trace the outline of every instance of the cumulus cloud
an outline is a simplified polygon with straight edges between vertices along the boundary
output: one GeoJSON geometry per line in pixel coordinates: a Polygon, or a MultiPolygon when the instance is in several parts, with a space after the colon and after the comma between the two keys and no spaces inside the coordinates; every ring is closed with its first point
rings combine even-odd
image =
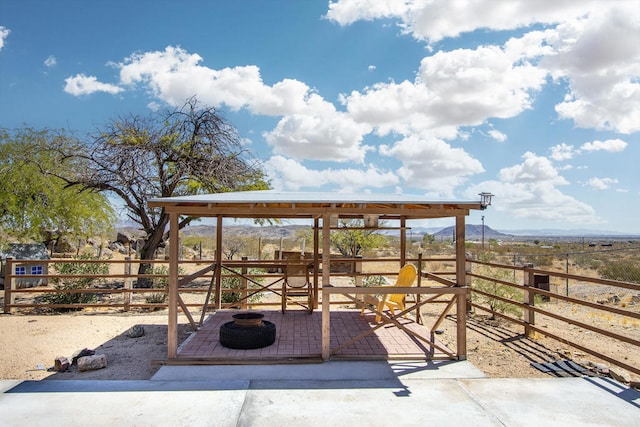
{"type": "Polygon", "coordinates": [[[234,110],[246,108],[255,114],[270,115],[281,115],[298,113],[306,107],[308,98],[312,91],[306,84],[292,79],[285,79],[269,87],[262,80],[259,67],[253,65],[225,68],[218,70],[200,65],[202,58],[199,54],[190,53],[179,47],[168,46],[165,50],[133,54],[117,65],[120,69],[120,80],[122,85],[135,85],[142,84],[150,88],[154,96],[173,106],[181,105],[185,99],[196,94],[201,101],[209,105],[218,107],[224,105],[234,110]]]}
{"type": "Polygon", "coordinates": [[[596,13],[561,24],[552,32],[548,32],[547,43],[553,47],[554,54],[546,56],[540,64],[550,70],[554,78],[568,80],[570,87],[570,91],[562,102],[555,107],[560,117],[572,119],[579,127],[611,130],[627,134],[640,130],[640,106],[637,101],[640,97],[640,76],[637,65],[640,60],[640,45],[637,40],[640,29],[640,9],[635,1],[619,7],[604,8],[600,13],[596,13]]]}
{"type": "MultiPolygon", "coordinates": [[[[464,0],[460,1],[414,0],[399,1],[393,0],[339,0],[330,3],[326,18],[343,25],[348,25],[360,20],[397,19],[404,32],[419,40],[427,40],[434,43],[448,37],[456,37],[463,33],[474,31],[478,29],[500,30],[509,30],[528,27],[535,23],[552,24],[563,21],[571,17],[578,17],[591,12],[598,12],[602,7],[598,1],[549,0],[511,0],[507,2],[497,2],[493,0],[464,0]]],[[[610,3],[633,3],[633,1],[622,1],[610,0],[610,3]]]]}
{"type": "Polygon", "coordinates": [[[297,191],[303,188],[317,188],[327,185],[337,186],[343,191],[355,192],[367,188],[381,188],[398,184],[399,180],[397,176],[391,172],[384,172],[371,165],[366,169],[356,169],[352,168],[315,170],[306,167],[296,160],[280,156],[274,156],[266,162],[266,169],[275,189],[297,191]]]}
{"type": "Polygon", "coordinates": [[[617,184],[618,180],[614,178],[599,178],[595,177],[588,180],[586,184],[587,185],[597,190],[605,190],[610,188],[613,184],[617,184]]]}
{"type": "Polygon", "coordinates": [[[591,152],[596,151],[619,152],[623,151],[628,145],[625,141],[618,139],[609,139],[611,140],[587,142],[581,146],[581,150],[591,152]]]}
{"type": "MultiPolygon", "coordinates": [[[[531,66],[537,76],[549,72],[557,79],[567,80],[570,90],[565,99],[555,107],[560,118],[571,119],[580,127],[610,130],[628,134],[640,130],[640,104],[634,101],[640,98],[640,80],[637,64],[640,60],[640,46],[637,42],[640,28],[640,11],[635,0],[584,1],[560,0],[512,0],[508,2],[496,2],[492,0],[464,1],[407,0],[403,2],[371,0],[340,0],[330,3],[326,18],[343,25],[348,25],[359,20],[396,19],[403,31],[417,39],[433,43],[447,37],[453,37],[480,29],[493,30],[510,30],[530,27],[533,23],[548,25],[547,31],[530,31],[521,38],[510,41],[505,46],[541,58],[539,64],[531,66]]],[[[496,75],[496,82],[500,82],[500,75],[496,75]]]]}
{"type": "Polygon", "coordinates": [[[490,137],[499,142],[504,142],[508,139],[506,134],[494,129],[491,129],[488,133],[490,137]]]}
{"type": "Polygon", "coordinates": [[[551,158],[556,161],[560,161],[572,159],[576,151],[573,145],[569,145],[565,143],[562,143],[555,146],[551,147],[551,158]]]}
{"type": "Polygon", "coordinates": [[[55,56],[51,55],[44,61],[44,65],[49,68],[56,66],[57,62],[55,56]]]}
{"type": "Polygon", "coordinates": [[[95,76],[86,76],[83,74],[78,74],[78,75],[65,79],[65,84],[64,91],[75,96],[86,95],[98,92],[104,92],[112,94],[116,94],[122,92],[124,89],[115,85],[99,82],[95,76]]]}
{"type": "Polygon", "coordinates": [[[427,140],[422,140],[415,137],[408,137],[389,147],[384,145],[379,148],[382,155],[394,157],[401,161],[402,165],[396,173],[403,179],[405,186],[419,188],[444,197],[452,197],[455,187],[466,181],[469,176],[484,171],[480,162],[472,157],[462,149],[452,147],[444,141],[435,139],[427,140]]]}
{"type": "Polygon", "coordinates": [[[495,210],[507,212],[515,218],[524,219],[590,224],[602,222],[591,206],[563,192],[557,187],[569,184],[567,180],[560,175],[549,159],[528,152],[523,157],[523,162],[500,170],[497,181],[486,181],[473,186],[467,189],[466,194],[470,198],[482,191],[490,191],[501,201],[492,205],[495,210]]]}
{"type": "Polygon", "coordinates": [[[356,121],[368,123],[377,128],[380,134],[395,132],[405,135],[412,133],[429,134],[440,137],[452,137],[460,126],[479,125],[491,117],[500,118],[513,117],[531,106],[532,100],[531,93],[539,90],[545,82],[545,72],[532,66],[522,55],[493,46],[482,46],[475,49],[460,49],[448,52],[442,51],[423,59],[415,81],[380,83],[367,88],[362,92],[355,91],[342,97],[342,102],[356,121]]]}
{"type": "Polygon", "coordinates": [[[7,38],[10,33],[10,30],[3,26],[0,26],[0,49],[1,51],[4,46],[4,43],[6,38],[7,38]]]}

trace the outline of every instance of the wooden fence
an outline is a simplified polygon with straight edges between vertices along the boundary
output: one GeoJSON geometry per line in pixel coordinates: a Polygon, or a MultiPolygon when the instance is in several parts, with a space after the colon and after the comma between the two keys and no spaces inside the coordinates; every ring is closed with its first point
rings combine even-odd
{"type": "MultiPolygon", "coordinates": [[[[522,327],[527,336],[541,334],[634,373],[640,375],[640,368],[549,331],[536,323],[537,315],[597,334],[612,343],[621,342],[633,347],[635,352],[640,351],[640,341],[635,337],[618,333],[588,323],[571,316],[571,309],[559,313],[552,304],[561,302],[571,306],[586,307],[598,316],[615,316],[633,325],[640,321],[640,302],[623,307],[569,295],[560,291],[554,282],[586,286],[606,286],[614,294],[619,290],[637,292],[640,299],[640,284],[576,275],[527,267],[467,260],[467,288],[471,288],[466,304],[468,309],[502,318],[522,327]],[[513,292],[499,292],[505,288],[513,292]]],[[[167,308],[166,302],[148,302],[147,295],[166,294],[166,288],[136,288],[135,283],[142,278],[159,281],[166,280],[167,273],[138,275],[136,271],[139,264],[168,265],[166,260],[92,260],[54,259],[46,261],[51,265],[70,263],[101,263],[109,265],[109,274],[62,274],[50,267],[47,275],[16,275],[12,267],[16,261],[7,258],[4,273],[4,312],[8,313],[15,309],[38,308],[61,309],[104,308],[125,310],[167,308]],[[43,302],[37,295],[75,293],[89,293],[96,296],[97,302],[82,304],[54,304],[43,302]],[[84,289],[56,289],[51,283],[81,278],[96,279],[99,283],[84,289]],[[18,279],[39,278],[50,282],[45,286],[24,289],[17,286],[18,279]]],[[[270,292],[279,293],[282,285],[281,261],[276,260],[246,261],[223,261],[223,277],[238,277],[241,285],[235,288],[223,287],[222,293],[240,293],[239,301],[224,304],[223,307],[256,308],[280,306],[280,298],[252,300],[251,296],[264,295],[270,292]],[[249,267],[257,263],[262,267],[255,270],[249,267]]],[[[351,272],[330,273],[332,277],[351,277],[355,285],[359,285],[366,277],[391,274],[399,268],[401,259],[365,259],[357,258],[340,262],[353,262],[351,272]],[[362,267],[368,263],[389,263],[377,271],[370,267],[365,273],[362,267]]],[[[193,282],[188,282],[189,274],[181,272],[180,277],[189,283],[180,287],[180,294],[194,294],[194,300],[185,299],[185,307],[203,307],[202,299],[211,297],[214,263],[206,260],[189,261],[183,260],[180,265],[204,264],[211,266],[211,272],[193,282]]],[[[451,281],[446,277],[455,277],[455,258],[419,258],[405,260],[415,263],[421,272],[420,278],[451,286],[451,281]]],[[[347,289],[337,288],[325,292],[326,296],[351,292],[347,289]]],[[[23,264],[43,262],[19,260],[23,264]]],[[[330,304],[343,304],[343,301],[329,301],[330,304]]]]}

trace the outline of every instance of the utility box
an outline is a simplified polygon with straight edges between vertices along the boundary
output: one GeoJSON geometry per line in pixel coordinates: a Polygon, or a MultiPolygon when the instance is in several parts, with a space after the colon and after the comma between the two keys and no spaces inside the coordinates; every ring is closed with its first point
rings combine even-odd
{"type": "MultiPolygon", "coordinates": [[[[550,291],[550,280],[549,275],[534,274],[534,282],[533,284],[534,288],[539,289],[546,291],[550,291]]],[[[542,301],[548,302],[550,301],[550,297],[546,295],[540,295],[542,301]]]]}

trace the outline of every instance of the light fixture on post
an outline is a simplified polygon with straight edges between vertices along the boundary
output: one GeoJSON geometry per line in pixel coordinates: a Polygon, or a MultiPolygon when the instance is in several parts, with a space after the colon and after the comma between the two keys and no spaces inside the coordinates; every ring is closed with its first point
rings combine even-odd
{"type": "Polygon", "coordinates": [[[483,210],[487,208],[487,207],[491,205],[491,200],[494,195],[491,193],[485,192],[481,192],[483,193],[479,193],[479,194],[481,198],[480,202],[482,211],[483,210]]]}

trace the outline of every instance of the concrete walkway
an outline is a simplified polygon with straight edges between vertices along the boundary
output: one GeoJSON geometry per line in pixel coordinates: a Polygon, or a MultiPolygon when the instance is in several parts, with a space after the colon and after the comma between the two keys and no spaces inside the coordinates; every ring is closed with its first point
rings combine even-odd
{"type": "Polygon", "coordinates": [[[321,364],[289,365],[164,366],[149,381],[83,381],[61,380],[25,381],[0,381],[0,424],[10,426],[84,426],[88,425],[133,426],[426,426],[640,426],[640,393],[604,378],[490,379],[468,362],[367,362],[333,361],[321,364]]]}

